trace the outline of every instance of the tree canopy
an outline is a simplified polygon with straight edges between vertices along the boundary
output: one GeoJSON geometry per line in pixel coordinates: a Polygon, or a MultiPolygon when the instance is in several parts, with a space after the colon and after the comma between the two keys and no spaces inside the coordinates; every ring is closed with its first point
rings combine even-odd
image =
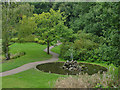
{"type": "Polygon", "coordinates": [[[55,11],[52,9],[49,10],[51,11],[46,13],[42,12],[44,13],[37,15],[39,14],[34,14],[37,24],[38,29],[36,29],[36,30],[35,34],[36,33],[44,39],[48,44],[48,55],[49,53],[49,43],[53,41],[57,41],[58,40],[64,36],[65,38],[65,36],[68,37],[65,35],[72,33],[72,30],[68,29],[64,24],[66,17],[63,17],[63,13],[64,15],[63,11],[61,14],[60,10],[56,11],[55,11]]]}
{"type": "Polygon", "coordinates": [[[2,37],[3,51],[5,54],[7,60],[11,59],[10,58],[9,49],[9,44],[12,37],[14,37],[14,33],[16,33],[16,29],[15,27],[19,21],[20,20],[21,20],[23,15],[31,16],[33,12],[33,8],[35,7],[28,5],[30,4],[25,3],[23,4],[11,2],[9,3],[6,2],[2,3],[2,37]]]}

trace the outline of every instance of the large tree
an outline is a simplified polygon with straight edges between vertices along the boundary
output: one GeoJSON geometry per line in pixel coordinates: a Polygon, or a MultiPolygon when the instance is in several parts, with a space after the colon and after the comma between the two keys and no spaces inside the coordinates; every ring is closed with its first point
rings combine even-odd
{"type": "Polygon", "coordinates": [[[17,24],[21,18],[22,20],[22,16],[24,15],[31,16],[33,12],[34,8],[33,10],[34,7],[29,5],[30,4],[24,3],[19,3],[9,2],[6,2],[2,3],[2,43],[3,53],[5,54],[6,60],[9,60],[10,58],[9,49],[10,41],[13,36],[13,34],[15,31],[16,22],[17,24]]]}
{"type": "Polygon", "coordinates": [[[35,29],[36,29],[37,25],[35,22],[35,17],[27,17],[24,15],[23,17],[22,15],[22,20],[20,20],[16,27],[18,32],[18,39],[21,40],[24,38],[28,37],[28,36],[33,34],[35,29]]]}
{"type": "Polygon", "coordinates": [[[38,30],[37,28],[36,33],[38,33],[47,43],[47,52],[49,55],[49,47],[51,42],[54,41],[60,40],[61,38],[64,39],[68,36],[71,36],[68,34],[72,33],[72,30],[67,28],[64,24],[66,17],[63,17],[63,13],[64,15],[63,11],[61,14],[60,10],[56,11],[55,11],[52,9],[50,9],[50,11],[46,13],[42,12],[44,13],[37,15],[39,14],[34,14],[34,15],[36,19],[36,21],[38,25],[38,30]]]}

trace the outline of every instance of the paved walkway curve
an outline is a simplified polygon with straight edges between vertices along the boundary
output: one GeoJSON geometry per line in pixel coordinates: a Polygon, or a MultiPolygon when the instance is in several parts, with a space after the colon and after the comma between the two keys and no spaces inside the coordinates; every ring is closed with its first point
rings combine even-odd
{"type": "MultiPolygon", "coordinates": [[[[45,63],[57,61],[58,59],[59,54],[57,54],[53,52],[50,51],[50,54],[53,55],[52,58],[44,61],[39,61],[26,64],[23,65],[19,67],[8,71],[2,72],[0,73],[0,77],[5,76],[11,75],[24,71],[35,67],[36,65],[45,63]]],[[[47,48],[43,51],[47,52],[47,48]]],[[[51,46],[50,49],[51,49],[55,46],[51,46]]],[[[56,44],[58,45],[62,44],[60,43],[56,44]]]]}

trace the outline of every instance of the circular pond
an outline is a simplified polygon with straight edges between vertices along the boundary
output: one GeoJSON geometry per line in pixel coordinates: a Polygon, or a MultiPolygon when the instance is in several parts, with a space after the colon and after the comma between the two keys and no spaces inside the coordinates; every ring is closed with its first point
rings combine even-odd
{"type": "Polygon", "coordinates": [[[49,73],[53,73],[65,75],[75,75],[81,73],[88,73],[90,75],[100,72],[101,73],[103,73],[103,71],[107,71],[108,70],[104,67],[96,65],[83,63],[79,63],[80,66],[83,65],[85,66],[83,70],[79,71],[70,71],[62,68],[62,67],[64,64],[64,62],[54,62],[50,63],[47,63],[38,65],[35,67],[41,71],[48,72],[49,73]]]}

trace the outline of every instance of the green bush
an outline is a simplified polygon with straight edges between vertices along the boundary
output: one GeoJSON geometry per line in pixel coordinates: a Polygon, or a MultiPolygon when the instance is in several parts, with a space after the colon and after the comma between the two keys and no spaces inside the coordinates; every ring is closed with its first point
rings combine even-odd
{"type": "Polygon", "coordinates": [[[37,42],[40,40],[38,38],[34,38],[34,41],[37,42]]]}
{"type": "Polygon", "coordinates": [[[47,43],[43,40],[39,40],[38,43],[41,44],[45,44],[47,43]]]}
{"type": "Polygon", "coordinates": [[[119,66],[120,64],[119,57],[119,53],[117,48],[116,47],[108,46],[105,44],[103,45],[102,45],[97,49],[96,49],[94,54],[95,54],[99,57],[102,57],[100,59],[102,60],[100,61],[104,61],[108,62],[108,64],[112,63],[117,66],[119,66]]]}
{"type": "Polygon", "coordinates": [[[11,42],[17,42],[18,40],[18,38],[13,38],[12,37],[11,42]]]}
{"type": "Polygon", "coordinates": [[[34,37],[34,35],[30,35],[26,37],[23,39],[23,41],[28,42],[34,42],[35,35],[34,37]]]}
{"type": "Polygon", "coordinates": [[[105,45],[101,45],[97,48],[96,46],[89,44],[85,45],[83,44],[82,46],[81,41],[80,43],[78,39],[77,42],[71,43],[72,42],[68,42],[64,43],[61,47],[60,57],[66,60],[71,60],[71,53],[73,53],[73,59],[76,60],[85,61],[103,63],[110,64],[112,63],[116,66],[120,66],[119,53],[117,49],[117,48],[110,46],[105,45]],[[72,52],[69,50],[72,46],[73,47],[73,51],[72,52]],[[91,47],[88,46],[90,45],[91,47]]]}
{"type": "Polygon", "coordinates": [[[17,41],[20,43],[21,43],[25,42],[24,38],[21,38],[17,41]]]}
{"type": "MultiPolygon", "coordinates": [[[[71,53],[73,53],[73,57],[75,60],[79,60],[86,61],[90,56],[91,58],[91,54],[89,52],[94,50],[94,49],[98,47],[97,43],[94,42],[90,40],[81,38],[80,40],[75,40],[75,42],[74,43],[70,42],[66,42],[62,45],[61,50],[60,57],[61,57],[66,60],[68,59],[72,59],[69,57],[71,57],[71,53]],[[73,48],[73,50],[72,51],[69,49],[73,48]]],[[[95,59],[91,60],[94,61],[94,60],[95,59]]],[[[94,58],[96,59],[95,56],[94,58]]]]}
{"type": "Polygon", "coordinates": [[[119,43],[115,44],[110,44],[113,42],[109,40],[106,40],[106,38],[102,36],[99,37],[91,34],[92,33],[86,33],[82,31],[80,31],[76,34],[74,34],[74,36],[76,40],[73,41],[75,42],[64,42],[61,48],[60,57],[66,60],[68,59],[71,60],[71,53],[73,53],[73,59],[76,60],[86,61],[93,62],[97,62],[109,64],[113,63],[116,66],[120,66],[120,62],[119,57],[120,54],[118,45],[117,44],[119,43]],[[71,49],[72,46],[73,50],[72,52],[68,49],[71,49]]]}
{"type": "Polygon", "coordinates": [[[10,56],[11,59],[15,59],[20,57],[26,54],[25,52],[18,52],[20,53],[12,54],[10,56]]]}
{"type": "MultiPolygon", "coordinates": [[[[69,53],[70,46],[71,48],[73,43],[68,42],[64,42],[61,47],[60,56],[61,58],[66,59],[64,60],[70,59],[70,51],[69,53]]],[[[73,55],[74,55],[74,54],[73,53],[73,55]]]]}
{"type": "Polygon", "coordinates": [[[22,43],[27,42],[34,42],[35,36],[36,35],[31,35],[27,36],[23,38],[19,38],[18,42],[22,43]]]}

